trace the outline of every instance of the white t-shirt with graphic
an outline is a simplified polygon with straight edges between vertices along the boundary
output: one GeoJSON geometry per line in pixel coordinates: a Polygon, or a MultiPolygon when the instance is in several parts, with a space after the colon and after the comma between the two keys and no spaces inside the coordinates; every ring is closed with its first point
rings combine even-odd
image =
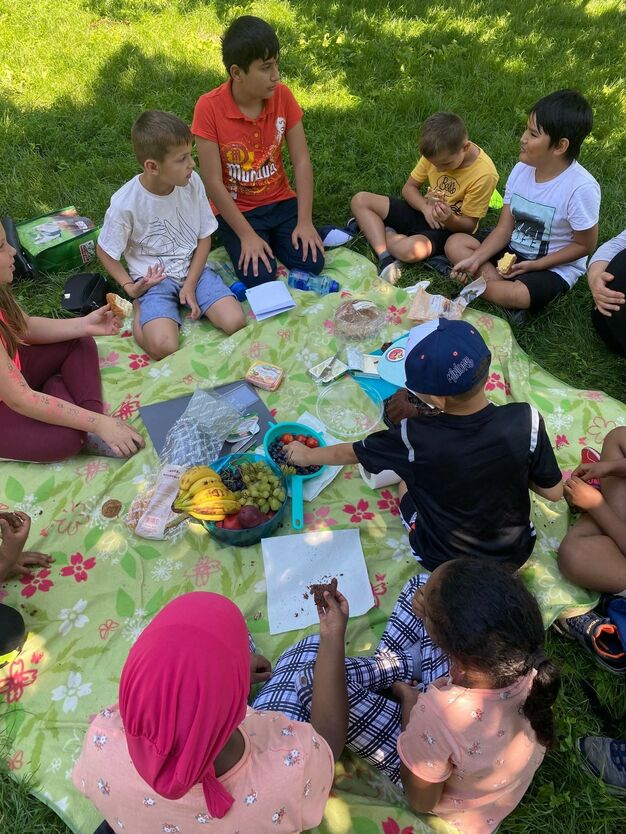
{"type": "MultiPolygon", "coordinates": [[[[601,194],[599,184],[589,172],[574,160],[567,169],[549,181],[538,183],[535,179],[536,168],[519,162],[514,166],[506,185],[504,203],[509,205],[515,224],[510,245],[520,257],[526,260],[533,260],[558,251],[573,242],[573,231],[581,231],[589,229],[598,223],[601,194]]],[[[572,287],[586,269],[586,257],[573,262],[552,267],[549,269],[558,274],[572,287]]]]}
{"type": "Polygon", "coordinates": [[[130,276],[135,281],[146,275],[149,267],[162,264],[167,275],[182,284],[187,275],[190,263],[199,240],[210,236],[218,226],[210,207],[203,182],[197,173],[193,172],[188,184],[182,187],[176,185],[170,195],[160,196],[149,192],[141,183],[139,174],[119,189],[112,197],[98,241],[102,249],[111,257],[118,260],[124,255],[130,276]]]}

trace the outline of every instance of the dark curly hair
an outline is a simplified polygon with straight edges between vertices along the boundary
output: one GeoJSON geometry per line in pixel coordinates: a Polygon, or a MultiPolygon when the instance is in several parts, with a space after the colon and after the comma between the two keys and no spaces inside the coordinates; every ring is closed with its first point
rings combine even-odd
{"type": "Polygon", "coordinates": [[[560,689],[561,677],[558,666],[543,654],[545,634],[542,618],[537,602],[518,576],[512,574],[507,567],[477,558],[454,559],[444,565],[428,593],[427,615],[432,638],[448,656],[492,677],[494,689],[506,688],[535,667],[537,672],[523,709],[540,743],[548,749],[556,745],[556,734],[552,709],[560,689]]]}

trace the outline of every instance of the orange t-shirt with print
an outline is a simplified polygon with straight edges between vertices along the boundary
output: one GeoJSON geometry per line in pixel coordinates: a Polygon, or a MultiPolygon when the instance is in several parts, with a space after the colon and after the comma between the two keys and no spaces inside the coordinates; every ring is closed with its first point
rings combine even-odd
{"type": "MultiPolygon", "coordinates": [[[[294,197],[295,193],[290,186],[282,161],[282,146],[284,137],[302,118],[303,112],[289,89],[283,84],[277,84],[273,96],[265,101],[263,110],[257,118],[252,119],[241,112],[232,95],[231,82],[227,81],[215,89],[201,96],[196,103],[192,125],[192,133],[196,136],[215,143],[219,146],[223,182],[241,212],[294,197]]],[[[212,203],[214,214],[218,213],[212,203]]]]}

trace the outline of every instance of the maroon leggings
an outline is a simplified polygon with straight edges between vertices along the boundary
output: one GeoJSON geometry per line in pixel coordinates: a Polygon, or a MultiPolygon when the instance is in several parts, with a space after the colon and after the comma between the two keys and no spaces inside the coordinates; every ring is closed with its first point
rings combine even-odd
{"type": "MultiPolygon", "coordinates": [[[[22,374],[31,388],[74,404],[93,412],[102,413],[103,408],[98,355],[95,341],[90,336],[78,339],[43,345],[26,345],[19,348],[22,374]]],[[[19,414],[0,401],[0,457],[16,460],[43,462],[63,460],[77,454],[84,443],[86,435],[84,431],[49,424],[19,414]]]]}

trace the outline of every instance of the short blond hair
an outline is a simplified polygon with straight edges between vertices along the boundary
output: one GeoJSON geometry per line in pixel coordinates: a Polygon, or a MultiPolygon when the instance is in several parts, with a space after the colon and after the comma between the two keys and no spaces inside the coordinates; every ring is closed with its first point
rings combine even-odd
{"type": "Polygon", "coordinates": [[[421,128],[419,145],[421,154],[427,159],[435,159],[444,154],[451,154],[459,152],[468,138],[466,127],[462,119],[456,114],[449,112],[439,112],[432,115],[425,120],[421,128]]]}
{"type": "Polygon", "coordinates": [[[139,163],[143,165],[147,159],[162,161],[171,149],[192,143],[192,136],[189,126],[173,113],[155,110],[147,110],[140,114],[132,126],[131,138],[135,155],[139,163]]]}

